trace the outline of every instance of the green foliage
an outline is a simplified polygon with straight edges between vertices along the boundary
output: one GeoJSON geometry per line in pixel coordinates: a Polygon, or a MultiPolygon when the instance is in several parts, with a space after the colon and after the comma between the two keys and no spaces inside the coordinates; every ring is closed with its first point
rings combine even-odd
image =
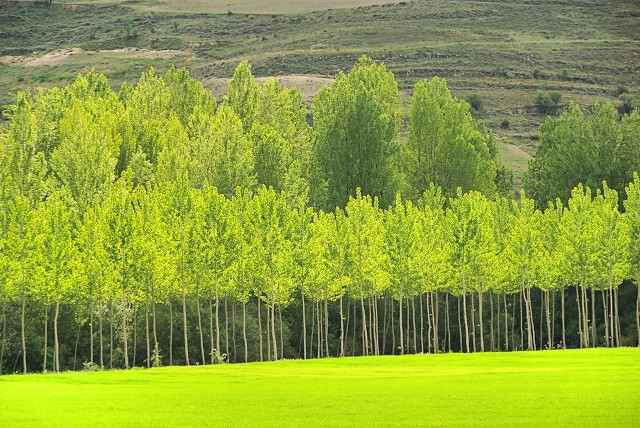
{"type": "Polygon", "coordinates": [[[567,110],[558,118],[548,118],[540,127],[540,143],[534,160],[530,161],[528,171],[524,174],[523,181],[527,194],[535,200],[538,207],[542,208],[558,197],[566,204],[573,188],[580,183],[593,189],[599,189],[604,181],[621,195],[624,195],[624,188],[632,179],[632,173],[639,169],[640,146],[636,137],[640,124],[640,116],[635,112],[619,121],[616,110],[609,104],[597,104],[593,108],[587,118],[577,105],[570,104],[567,110]]]}
{"type": "Polygon", "coordinates": [[[618,97],[620,104],[616,107],[620,115],[631,114],[633,110],[637,108],[639,104],[634,95],[627,93],[621,93],[618,97]]]}
{"type": "Polygon", "coordinates": [[[482,95],[478,93],[470,93],[464,98],[467,103],[471,106],[472,110],[472,111],[477,110],[481,110],[483,106],[484,102],[484,99],[482,95]]]}
{"type": "MultiPolygon", "coordinates": [[[[235,105],[229,97],[220,105],[184,70],[171,69],[163,78],[146,72],[135,86],[123,85],[116,96],[104,77],[90,71],[64,88],[17,94],[8,126],[0,128],[0,299],[7,323],[7,358],[0,352],[3,371],[12,361],[24,371],[77,369],[83,360],[103,368],[242,361],[295,357],[392,353],[415,352],[454,350],[525,348],[524,344],[497,345],[482,321],[489,315],[485,299],[501,297],[504,313],[516,303],[505,303],[508,294],[520,292],[526,309],[528,348],[537,349],[531,292],[538,288],[549,303],[548,292],[564,291],[566,284],[578,283],[584,307],[589,289],[614,297],[621,282],[634,276],[634,196],[629,197],[629,217],[621,214],[617,187],[589,182],[596,194],[569,187],[567,211],[560,202],[541,212],[523,194],[518,205],[495,195],[511,193],[513,176],[498,160],[498,139],[470,116],[468,103],[454,100],[442,79],[417,84],[411,108],[409,135],[402,152],[397,137],[401,115],[394,76],[364,56],[348,76],[343,74],[319,95],[313,109],[318,115],[313,128],[307,123],[300,93],[270,80],[258,86],[244,65],[234,92],[255,94],[254,106],[235,105]],[[345,209],[316,210],[322,195],[347,198],[345,209]],[[357,184],[355,170],[380,197],[343,186],[357,184]],[[342,187],[331,187],[327,166],[341,167],[342,187]],[[407,186],[410,198],[388,193],[398,186],[407,186]],[[352,164],[332,163],[340,152],[352,164]],[[53,340],[53,365],[41,364],[48,357],[53,340]],[[453,312],[452,321],[443,326],[444,313],[453,312]]],[[[619,121],[614,107],[596,105],[587,122],[577,106],[541,125],[541,148],[558,147],[581,161],[581,169],[598,165],[608,182],[628,184],[624,172],[635,165],[639,123],[637,111],[619,121]]],[[[559,167],[562,185],[570,186],[571,164],[539,154],[538,165],[559,167]]],[[[597,313],[579,320],[579,338],[562,339],[563,346],[576,346],[599,321],[597,313]]],[[[620,317],[626,333],[604,344],[634,343],[626,318],[620,317]]],[[[560,342],[549,332],[548,348],[560,342]]],[[[629,311],[625,296],[621,298],[623,310],[629,311]]]]}
{"type": "Polygon", "coordinates": [[[402,112],[400,108],[400,94],[392,73],[388,72],[383,64],[377,65],[369,58],[363,56],[348,74],[339,73],[331,86],[322,88],[315,97],[313,107],[315,139],[314,153],[324,180],[327,182],[328,200],[317,204],[331,211],[337,206],[344,209],[350,197],[355,195],[356,188],[361,188],[363,194],[381,198],[384,205],[390,204],[396,189],[389,188],[393,174],[389,161],[398,151],[396,139],[402,123],[402,112]]]}
{"type": "Polygon", "coordinates": [[[431,183],[442,188],[445,196],[453,197],[459,186],[463,191],[478,190],[487,194],[494,194],[495,188],[497,153],[491,153],[489,145],[491,137],[483,128],[474,123],[466,103],[458,101],[451,96],[445,81],[436,77],[430,81],[421,81],[415,85],[410,114],[410,131],[404,156],[407,180],[411,188],[411,199],[418,199],[431,183]]]}
{"type": "Polygon", "coordinates": [[[547,114],[551,114],[555,113],[559,104],[562,94],[558,91],[549,91],[547,92],[539,91],[536,96],[534,100],[534,105],[540,113],[547,114]]]}

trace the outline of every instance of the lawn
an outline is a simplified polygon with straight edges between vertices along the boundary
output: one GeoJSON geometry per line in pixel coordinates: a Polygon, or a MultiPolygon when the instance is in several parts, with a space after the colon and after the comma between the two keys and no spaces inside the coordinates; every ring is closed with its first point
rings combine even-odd
{"type": "Polygon", "coordinates": [[[289,361],[196,367],[181,367],[141,370],[0,377],[0,413],[3,426],[379,426],[453,425],[482,426],[538,426],[561,425],[590,426],[635,426],[640,418],[640,350],[627,348],[506,353],[423,355],[397,357],[358,357],[304,361],[289,361]]]}

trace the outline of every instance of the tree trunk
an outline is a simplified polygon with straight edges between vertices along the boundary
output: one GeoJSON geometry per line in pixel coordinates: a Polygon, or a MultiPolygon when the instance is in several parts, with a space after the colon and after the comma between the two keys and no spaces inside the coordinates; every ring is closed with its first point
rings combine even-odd
{"type": "Polygon", "coordinates": [[[77,333],[75,346],[74,351],[74,355],[73,370],[75,371],[76,369],[77,353],[79,341],[80,332],[82,325],[80,324],[78,324],[78,328],[77,333]]]}
{"type": "MultiPolygon", "coordinates": [[[[219,355],[221,349],[220,340],[219,312],[219,287],[217,274],[214,279],[215,291],[215,317],[216,339],[216,351],[219,355]]],[[[260,300],[258,296],[258,310],[259,308],[260,300]]],[[[260,331],[260,339],[262,337],[260,331]]],[[[257,315],[260,315],[259,310],[257,315]]],[[[261,359],[262,362],[262,356],[261,359]]]]}
{"type": "Polygon", "coordinates": [[[368,341],[367,330],[366,315],[364,303],[364,299],[362,279],[361,277],[359,282],[360,288],[360,299],[361,303],[362,321],[362,345],[363,347],[362,352],[363,356],[368,355],[368,341]]]}
{"type": "Polygon", "coordinates": [[[275,284],[274,275],[272,267],[270,267],[271,283],[271,329],[273,352],[274,361],[278,361],[278,353],[276,337],[275,322],[275,284]]]}
{"type": "Polygon", "coordinates": [[[607,300],[607,291],[611,291],[609,286],[609,290],[605,291],[605,289],[601,289],[601,293],[603,305],[603,311],[604,333],[605,345],[607,348],[611,347],[610,339],[609,326],[609,306],[607,300]]]}
{"type": "Polygon", "coordinates": [[[125,368],[129,370],[128,347],[127,339],[126,320],[126,287],[125,289],[126,281],[125,266],[126,260],[124,252],[125,252],[125,248],[123,244],[122,249],[122,266],[121,275],[122,297],[122,322],[123,332],[124,354],[125,368]]]}
{"type": "Polygon", "coordinates": [[[307,360],[307,323],[305,303],[304,288],[301,288],[302,315],[303,338],[303,359],[307,360]]]}
{"type": "Polygon", "coordinates": [[[565,291],[563,287],[561,294],[561,310],[562,338],[562,345],[563,349],[566,349],[567,345],[566,344],[566,338],[565,317],[565,291]]]}
{"type": "Polygon", "coordinates": [[[479,308],[478,306],[479,316],[479,327],[480,331],[479,332],[480,336],[481,352],[485,352],[484,339],[483,316],[483,294],[481,289],[479,286],[478,290],[479,308]]]}
{"type": "Polygon", "coordinates": [[[438,335],[439,327],[439,304],[438,291],[436,290],[430,293],[431,305],[431,313],[433,320],[433,335],[434,349],[434,353],[439,353],[439,333],[438,335]]]}
{"type": "Polygon", "coordinates": [[[149,299],[147,294],[145,305],[145,333],[146,349],[146,353],[147,357],[146,360],[146,364],[147,368],[150,368],[151,362],[150,340],[150,336],[149,313],[149,299]]]}
{"type": "Polygon", "coordinates": [[[315,321],[317,329],[317,348],[316,350],[318,359],[322,357],[322,317],[321,313],[319,300],[317,300],[314,302],[315,304],[316,319],[315,321]]]}
{"type": "Polygon", "coordinates": [[[391,322],[392,342],[392,355],[395,355],[396,351],[396,338],[395,333],[394,318],[394,300],[392,295],[390,299],[391,300],[391,304],[390,315],[391,322]]]}
{"type": "Polygon", "coordinates": [[[173,358],[173,318],[172,303],[171,298],[169,298],[169,302],[170,322],[170,330],[169,351],[169,366],[172,366],[173,358]]]}
{"type": "Polygon", "coordinates": [[[110,350],[109,360],[110,358],[109,365],[110,369],[113,369],[113,351],[114,345],[113,338],[114,340],[113,334],[114,314],[113,305],[113,301],[114,300],[110,299],[109,307],[110,335],[110,350]]]}
{"type": "Polygon", "coordinates": [[[588,300],[587,297],[586,288],[583,284],[580,288],[582,300],[582,304],[583,328],[583,333],[584,345],[587,349],[590,347],[589,326],[588,300]]]}
{"type": "Polygon", "coordinates": [[[21,333],[22,345],[23,367],[23,374],[27,373],[26,341],[25,328],[25,319],[26,297],[23,283],[22,297],[22,301],[21,324],[21,333]]]}
{"type": "Polygon", "coordinates": [[[91,300],[90,305],[90,322],[89,320],[90,326],[90,362],[93,366],[94,362],[94,334],[93,330],[94,318],[94,307],[93,309],[94,302],[95,301],[91,300]]]}
{"type": "Polygon", "coordinates": [[[261,300],[259,294],[257,297],[257,305],[258,321],[259,337],[260,359],[261,362],[264,361],[263,356],[263,333],[262,329],[261,308],[261,300]]]}
{"type": "Polygon", "coordinates": [[[183,331],[184,341],[185,351],[184,349],[185,355],[185,363],[188,367],[190,365],[189,356],[188,330],[187,319],[186,293],[186,286],[182,278],[182,304],[183,326],[183,331]]]}
{"type": "Polygon", "coordinates": [[[229,335],[229,326],[228,305],[228,298],[226,295],[224,299],[225,321],[225,335],[226,349],[226,353],[227,359],[231,360],[230,359],[229,335]]]}
{"type": "Polygon", "coordinates": [[[591,320],[592,344],[593,348],[598,346],[597,337],[597,327],[595,307],[595,292],[594,288],[591,288],[591,320]]]}
{"type": "MultiPolygon", "coordinates": [[[[523,305],[522,303],[525,295],[524,282],[522,285],[520,296],[520,332],[521,341],[520,342],[520,349],[523,350],[524,348],[524,338],[523,315],[523,305]]],[[[528,339],[528,343],[530,343],[529,337],[530,333],[530,330],[528,330],[527,334],[528,339]]],[[[528,310],[526,311],[527,321],[527,325],[528,323],[528,315],[529,317],[528,310]]],[[[527,306],[525,301],[525,311],[527,306]]]]}
{"type": "Polygon", "coordinates": [[[575,286],[576,293],[577,315],[578,320],[577,320],[579,340],[580,344],[580,348],[583,348],[584,339],[583,336],[583,328],[582,330],[583,322],[583,318],[581,314],[581,308],[580,289],[579,284],[575,286]]]}
{"type": "Polygon", "coordinates": [[[339,356],[341,357],[344,356],[344,326],[343,303],[343,292],[342,275],[340,278],[340,335],[340,352],[339,356]]]}
{"type": "MultiPolygon", "coordinates": [[[[349,324],[350,316],[350,305],[351,301],[349,299],[347,302],[347,308],[346,315],[345,326],[344,339],[346,340],[348,337],[349,324]]],[[[346,347],[344,351],[346,352],[346,347]]],[[[355,307],[355,302],[354,305],[355,307]]],[[[347,354],[342,354],[345,355],[347,354]]]]}
{"type": "Polygon", "coordinates": [[[202,327],[201,314],[200,301],[200,297],[197,293],[196,300],[197,306],[198,326],[200,342],[201,353],[202,363],[204,365],[206,365],[206,359],[204,347],[204,336],[202,327]]]}
{"type": "Polygon", "coordinates": [[[312,305],[311,310],[312,308],[311,319],[311,330],[309,342],[309,357],[313,359],[313,353],[314,335],[316,323],[315,313],[316,307],[315,303],[312,299],[312,305]]]}
{"type": "Polygon", "coordinates": [[[476,351],[476,334],[475,313],[475,308],[474,295],[473,291],[470,293],[471,297],[471,323],[472,327],[471,331],[472,347],[474,354],[476,351]]]}
{"type": "Polygon", "coordinates": [[[214,340],[214,332],[213,325],[214,321],[213,314],[213,300],[210,292],[209,295],[209,325],[210,347],[210,354],[209,352],[210,360],[210,364],[214,364],[214,351],[216,344],[214,340]]]}
{"type": "Polygon", "coordinates": [[[402,284],[400,284],[400,301],[398,313],[398,325],[400,328],[400,355],[404,355],[404,329],[402,321],[402,284]]]}
{"type": "Polygon", "coordinates": [[[236,300],[235,297],[232,301],[232,332],[233,354],[233,363],[237,362],[237,354],[238,354],[237,350],[236,333],[236,300]]]}
{"type": "Polygon", "coordinates": [[[246,324],[246,302],[243,298],[242,302],[243,314],[243,330],[244,352],[244,362],[248,362],[248,345],[247,341],[246,324]]]}
{"type": "MultiPolygon", "coordinates": [[[[44,374],[47,370],[47,365],[48,343],[48,307],[45,303],[44,331],[44,337],[43,368],[43,372],[44,374]]],[[[52,368],[52,372],[54,370],[55,366],[55,361],[52,368]]]]}
{"type": "Polygon", "coordinates": [[[552,348],[553,350],[553,339],[551,329],[550,309],[549,298],[549,292],[545,290],[544,295],[546,303],[545,308],[546,308],[546,312],[547,334],[547,349],[551,350],[552,348]]]}
{"type": "Polygon", "coordinates": [[[134,306],[134,315],[133,336],[134,334],[133,341],[134,339],[133,348],[133,353],[132,366],[135,367],[136,365],[136,360],[137,340],[137,308],[138,307],[134,306]]]}
{"type": "Polygon", "coordinates": [[[78,328],[77,333],[75,346],[74,351],[74,355],[73,370],[75,371],[76,369],[77,353],[79,341],[80,332],[82,325],[80,324],[78,324],[78,328]]]}
{"type": "Polygon", "coordinates": [[[434,332],[433,336],[434,339],[432,343],[432,330],[434,330],[432,315],[434,310],[432,298],[434,292],[427,292],[425,298],[425,302],[427,321],[427,352],[432,354],[432,349],[437,353],[436,335],[434,332]],[[431,298],[431,305],[430,302],[430,296],[431,298]]]}
{"type": "Polygon", "coordinates": [[[104,371],[104,354],[103,331],[103,316],[102,309],[103,311],[103,306],[101,302],[99,302],[99,314],[98,312],[99,320],[99,330],[100,352],[100,369],[104,371]]]}
{"type": "Polygon", "coordinates": [[[56,373],[60,373],[59,352],[59,344],[58,329],[59,307],[60,301],[58,297],[56,300],[56,304],[54,322],[54,357],[55,367],[54,369],[56,373]]]}
{"type": "Polygon", "coordinates": [[[409,353],[410,351],[410,301],[408,297],[406,299],[406,352],[409,353]]]}
{"type": "Polygon", "coordinates": [[[460,296],[457,296],[457,307],[459,338],[459,352],[464,352],[463,343],[462,325],[461,312],[461,301],[460,296]]]}
{"type": "Polygon", "coordinates": [[[528,315],[530,322],[530,333],[531,343],[532,347],[529,349],[537,350],[535,335],[535,326],[532,309],[531,294],[531,288],[529,285],[526,290],[527,294],[526,303],[528,307],[528,315]]]}
{"type": "MultiPolygon", "coordinates": [[[[512,316],[511,336],[512,338],[512,350],[516,350],[515,339],[515,315],[516,303],[515,301],[516,297],[514,293],[513,297],[512,316]]],[[[522,296],[519,292],[520,308],[520,335],[521,341],[520,339],[521,351],[523,348],[523,340],[522,317],[522,296]]]]}
{"type": "Polygon", "coordinates": [[[615,313],[615,323],[616,343],[618,344],[618,348],[620,345],[621,338],[620,327],[619,311],[618,294],[618,289],[616,286],[614,289],[615,299],[614,298],[615,313]]]}
{"type": "Polygon", "coordinates": [[[153,328],[154,346],[154,357],[155,359],[153,365],[159,367],[161,362],[160,360],[159,345],[157,335],[156,312],[156,304],[155,297],[152,293],[152,311],[153,322],[152,324],[153,328]]]}
{"type": "Polygon", "coordinates": [[[469,330],[467,313],[466,294],[465,268],[464,262],[463,260],[462,269],[462,274],[463,296],[463,306],[464,316],[465,336],[466,352],[468,353],[470,352],[469,339],[469,330]]]}
{"type": "MultiPolygon", "coordinates": [[[[421,354],[424,354],[424,312],[422,299],[423,293],[419,293],[420,317],[420,340],[421,354]]],[[[427,314],[429,327],[429,332],[431,327],[430,325],[429,310],[428,306],[429,294],[428,292],[425,297],[427,314]]],[[[428,339],[427,337],[428,344],[430,341],[430,333],[428,333],[428,339]]],[[[430,348],[430,345],[427,346],[430,348]]]]}
{"type": "Polygon", "coordinates": [[[411,301],[412,305],[412,314],[413,334],[413,340],[414,354],[417,354],[417,347],[416,326],[416,319],[415,300],[415,296],[413,296],[411,301]]]}
{"type": "Polygon", "coordinates": [[[2,371],[4,360],[5,343],[6,339],[6,305],[7,304],[3,303],[2,308],[2,322],[3,326],[2,333],[2,337],[0,355],[0,375],[1,377],[3,371],[2,371]]]}
{"type": "Polygon", "coordinates": [[[494,305],[493,300],[494,302],[493,295],[491,288],[489,291],[490,303],[490,316],[491,314],[490,321],[490,348],[491,352],[495,352],[494,330],[494,305]]]}
{"type": "Polygon", "coordinates": [[[503,295],[504,314],[504,318],[505,340],[505,351],[509,351],[509,347],[508,322],[508,308],[506,296],[506,291],[503,295]]]}
{"type": "Polygon", "coordinates": [[[446,318],[445,323],[446,321],[447,334],[447,338],[448,352],[452,352],[451,343],[451,339],[450,318],[450,312],[449,299],[449,295],[448,291],[445,295],[446,314],[446,318]]]}
{"type": "Polygon", "coordinates": [[[497,351],[501,351],[501,328],[500,321],[501,317],[500,300],[500,293],[498,293],[497,296],[496,301],[497,305],[496,312],[496,331],[497,337],[496,339],[497,351]]]}
{"type": "Polygon", "coordinates": [[[325,354],[328,358],[329,356],[329,343],[328,345],[329,339],[328,341],[329,335],[329,327],[328,304],[328,299],[327,290],[325,289],[324,312],[324,332],[325,354]]]}
{"type": "Polygon", "coordinates": [[[122,295],[122,325],[123,331],[122,331],[124,347],[124,354],[125,368],[129,370],[128,347],[127,339],[126,318],[126,299],[125,290],[123,284],[122,295]]]}

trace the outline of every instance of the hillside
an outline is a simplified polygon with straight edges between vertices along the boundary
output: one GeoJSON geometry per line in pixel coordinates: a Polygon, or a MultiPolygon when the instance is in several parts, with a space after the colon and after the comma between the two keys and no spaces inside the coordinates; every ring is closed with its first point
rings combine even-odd
{"type": "Polygon", "coordinates": [[[576,6],[574,2],[545,0],[495,1],[433,0],[362,6],[346,9],[327,9],[332,5],[369,4],[365,1],[340,2],[329,0],[305,2],[309,7],[287,9],[285,0],[272,4],[281,5],[269,12],[256,2],[255,14],[249,14],[253,0],[246,0],[221,13],[222,1],[210,2],[214,10],[204,9],[203,2],[164,1],[156,10],[152,2],[87,2],[80,4],[0,1],[0,105],[10,104],[14,92],[38,86],[62,86],[72,81],[76,74],[94,68],[117,86],[124,81],[133,82],[151,66],[163,73],[173,64],[186,67],[219,98],[225,93],[226,82],[241,59],[250,60],[255,76],[279,76],[283,83],[299,86],[309,104],[315,91],[340,70],[349,70],[362,53],[385,63],[396,77],[407,103],[414,82],[437,75],[445,78],[454,95],[461,97],[476,91],[484,97],[484,107],[476,113],[504,142],[503,157],[519,177],[535,149],[538,125],[546,118],[530,106],[538,90],[559,90],[562,94],[561,104],[573,99],[586,108],[599,99],[617,104],[616,93],[621,86],[636,94],[640,89],[640,14],[635,1],[585,1],[576,6]],[[321,7],[327,10],[306,12],[321,7]]]}

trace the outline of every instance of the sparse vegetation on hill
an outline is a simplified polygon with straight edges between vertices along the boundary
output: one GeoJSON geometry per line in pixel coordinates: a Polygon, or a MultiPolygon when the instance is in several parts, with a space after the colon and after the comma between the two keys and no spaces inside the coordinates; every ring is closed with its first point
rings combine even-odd
{"type": "MultiPolygon", "coordinates": [[[[175,2],[170,1],[159,11],[154,11],[152,2],[110,4],[89,2],[76,5],[54,2],[50,7],[41,2],[0,2],[0,105],[10,103],[9,93],[39,85],[63,85],[71,82],[79,72],[95,67],[96,71],[105,74],[116,88],[123,81],[134,82],[151,64],[162,73],[173,64],[186,67],[218,97],[226,91],[226,84],[240,60],[249,59],[257,76],[317,75],[331,78],[339,70],[348,70],[362,53],[385,64],[395,75],[406,103],[416,82],[436,75],[446,79],[452,93],[460,98],[471,92],[482,92],[485,102],[478,116],[501,139],[517,148],[501,145],[504,157],[519,178],[537,144],[537,128],[544,118],[526,104],[540,91],[559,90],[565,100],[574,100],[587,110],[597,100],[618,103],[615,87],[622,84],[632,96],[638,93],[640,42],[637,11],[633,2],[601,2],[593,0],[577,4],[550,0],[477,2],[428,0],[302,13],[281,14],[277,12],[258,14],[199,9],[167,12],[175,2]],[[511,123],[509,127],[500,127],[505,118],[511,123]]],[[[315,92],[325,80],[304,83],[306,91],[315,92]]],[[[626,97],[622,105],[630,105],[626,97]]]]}

